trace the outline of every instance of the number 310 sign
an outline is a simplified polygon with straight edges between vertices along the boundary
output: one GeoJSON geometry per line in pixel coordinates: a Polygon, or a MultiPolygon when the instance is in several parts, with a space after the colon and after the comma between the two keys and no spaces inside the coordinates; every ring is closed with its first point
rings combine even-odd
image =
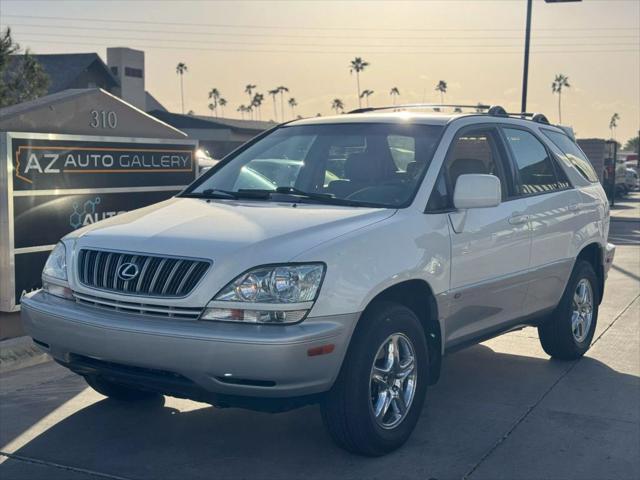
{"type": "Polygon", "coordinates": [[[90,115],[90,127],[97,129],[115,129],[117,126],[118,120],[116,112],[112,111],[98,110],[91,110],[90,115]]]}

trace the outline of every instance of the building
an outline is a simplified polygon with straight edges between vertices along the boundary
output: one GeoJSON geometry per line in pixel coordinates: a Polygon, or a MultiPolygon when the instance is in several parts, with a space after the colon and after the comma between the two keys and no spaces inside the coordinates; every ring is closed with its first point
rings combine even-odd
{"type": "MultiPolygon", "coordinates": [[[[51,80],[47,95],[55,95],[70,90],[99,88],[152,115],[161,121],[188,134],[189,138],[198,141],[203,149],[207,150],[212,157],[218,159],[265,130],[274,126],[273,122],[219,118],[171,113],[145,88],[146,73],[144,51],[123,47],[107,48],[107,59],[106,64],[97,53],[45,54],[33,56],[42,66],[51,80]]],[[[19,61],[20,56],[14,56],[12,61],[19,61]]]]}
{"type": "MultiPolygon", "coordinates": [[[[128,48],[107,48],[107,62],[106,64],[97,53],[46,54],[33,54],[34,58],[39,62],[49,77],[50,82],[47,94],[54,94],[70,89],[76,89],[99,88],[119,97],[143,111],[166,109],[145,89],[145,52],[128,48]]],[[[12,62],[20,61],[21,56],[12,56],[12,62]]]]}
{"type": "Polygon", "coordinates": [[[207,150],[212,158],[219,159],[247,141],[264,131],[275,126],[275,122],[243,120],[203,116],[178,114],[159,110],[153,110],[148,113],[169,125],[186,133],[191,139],[198,140],[200,148],[207,150]]]}

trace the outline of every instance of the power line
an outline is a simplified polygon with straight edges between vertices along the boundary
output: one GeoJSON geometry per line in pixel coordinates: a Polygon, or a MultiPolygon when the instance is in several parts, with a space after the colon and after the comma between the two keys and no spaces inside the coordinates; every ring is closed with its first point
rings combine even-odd
{"type": "MultiPolygon", "coordinates": [[[[71,17],[28,15],[2,15],[6,18],[55,20],[126,24],[143,24],[173,26],[181,26],[219,28],[267,29],[290,30],[303,30],[350,31],[394,31],[398,32],[415,31],[513,31],[521,32],[521,28],[457,28],[453,29],[435,28],[383,27],[363,27],[347,26],[339,27],[317,26],[295,26],[247,24],[227,24],[184,22],[175,22],[144,20],[92,18],[86,17],[71,17]]],[[[621,27],[617,26],[609,27],[598,26],[594,27],[566,27],[542,27],[536,29],[542,31],[550,30],[573,31],[612,30],[640,30],[640,27],[621,27]]]]}
{"type": "MultiPolygon", "coordinates": [[[[166,38],[157,38],[122,36],[115,38],[109,36],[97,35],[81,35],[77,34],[28,32],[24,35],[51,37],[99,39],[117,41],[125,40],[142,41],[155,41],[176,43],[180,43],[190,45],[194,45],[194,40],[166,38]]],[[[309,43],[296,43],[294,47],[341,48],[358,48],[362,47],[393,48],[421,48],[430,45],[393,44],[395,45],[367,45],[357,44],[349,45],[309,43]]],[[[637,46],[638,42],[626,42],[604,43],[597,44],[580,42],[582,43],[554,43],[538,44],[542,47],[573,47],[626,46],[637,46]]],[[[255,46],[274,47],[291,47],[291,43],[240,42],[234,41],[216,40],[215,43],[221,45],[255,46]]],[[[474,43],[472,47],[483,48],[507,48],[520,47],[520,43],[514,44],[482,44],[474,43]]],[[[439,44],[430,46],[441,48],[468,48],[468,45],[445,45],[439,44]]]]}
{"type": "MultiPolygon", "coordinates": [[[[521,55],[521,50],[507,51],[489,51],[485,50],[473,51],[405,51],[401,50],[397,51],[371,51],[351,50],[347,51],[307,50],[279,50],[257,49],[239,49],[235,48],[229,49],[205,47],[190,47],[147,45],[136,45],[130,45],[132,47],[153,50],[206,51],[226,53],[283,53],[316,54],[387,54],[400,55],[404,54],[459,55],[480,55],[493,54],[497,55],[510,54],[521,55]]],[[[568,54],[587,53],[591,54],[596,53],[640,53],[639,49],[620,49],[604,50],[601,49],[597,50],[540,50],[532,51],[533,54],[568,54]]],[[[104,48],[108,47],[104,43],[80,42],[50,41],[46,41],[46,44],[58,44],[82,46],[90,45],[104,48]]],[[[25,38],[20,41],[37,42],[42,42],[42,39],[25,38]]]]}
{"type": "MultiPolygon", "coordinates": [[[[230,32],[221,33],[209,32],[197,32],[190,30],[180,30],[162,31],[136,28],[135,32],[155,34],[160,35],[175,34],[220,37],[232,37],[287,38],[332,39],[351,39],[355,40],[364,39],[393,40],[507,40],[522,40],[522,36],[441,36],[384,36],[322,35],[288,34],[270,33],[230,32]]],[[[132,32],[131,28],[121,28],[105,26],[82,26],[63,24],[52,25],[24,23],[5,25],[12,28],[21,27],[31,27],[53,29],[94,30],[98,27],[101,31],[132,32]]],[[[594,35],[586,33],[581,36],[567,35],[535,36],[535,40],[560,39],[574,39],[579,40],[584,37],[591,39],[628,38],[640,38],[639,34],[607,35],[594,35]]]]}

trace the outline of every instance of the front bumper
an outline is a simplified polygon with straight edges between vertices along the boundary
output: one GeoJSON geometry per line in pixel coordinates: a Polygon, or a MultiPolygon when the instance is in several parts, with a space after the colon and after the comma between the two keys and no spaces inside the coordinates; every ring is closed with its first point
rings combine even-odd
{"type": "MultiPolygon", "coordinates": [[[[286,326],[268,325],[250,325],[169,319],[118,312],[80,305],[48,294],[41,290],[24,296],[21,306],[23,323],[28,334],[59,362],[83,374],[88,361],[95,374],[104,368],[106,376],[114,365],[120,370],[132,367],[131,372],[157,372],[187,379],[198,390],[215,394],[248,397],[295,397],[316,394],[330,389],[340,369],[358,314],[308,318],[300,324],[286,326]],[[332,343],[336,348],[329,354],[309,356],[308,349],[332,343]]],[[[178,395],[201,399],[201,395],[178,395]]],[[[144,375],[135,380],[144,382],[144,375]]]]}

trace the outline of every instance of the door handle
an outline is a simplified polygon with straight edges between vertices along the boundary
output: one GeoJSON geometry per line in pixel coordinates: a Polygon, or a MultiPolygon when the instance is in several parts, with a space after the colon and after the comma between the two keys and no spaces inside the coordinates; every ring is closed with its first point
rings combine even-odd
{"type": "Polygon", "coordinates": [[[581,206],[579,203],[571,203],[573,204],[569,204],[568,207],[569,211],[576,211],[580,210],[581,206]]]}
{"type": "Polygon", "coordinates": [[[529,220],[529,215],[517,213],[514,213],[509,219],[509,223],[513,225],[517,225],[525,223],[529,220]]]}

